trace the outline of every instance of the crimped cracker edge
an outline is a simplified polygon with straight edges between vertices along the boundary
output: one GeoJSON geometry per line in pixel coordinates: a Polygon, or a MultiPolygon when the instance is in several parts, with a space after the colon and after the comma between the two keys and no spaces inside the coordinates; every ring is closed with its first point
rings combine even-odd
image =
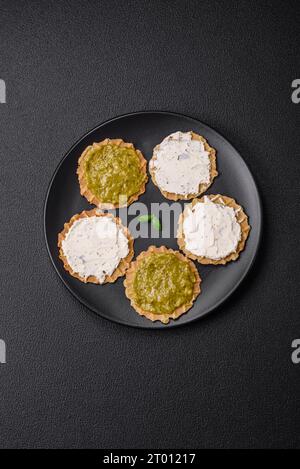
{"type": "Polygon", "coordinates": [[[152,178],[153,183],[157,186],[164,197],[170,200],[176,201],[179,200],[189,200],[194,198],[206,192],[213,182],[213,181],[218,174],[216,163],[216,150],[210,146],[205,138],[191,131],[192,135],[192,139],[200,141],[204,144],[204,149],[209,152],[210,166],[210,183],[203,183],[199,185],[199,189],[198,193],[185,195],[173,193],[168,192],[161,189],[158,184],[155,177],[155,170],[152,165],[156,158],[155,152],[158,148],[160,144],[155,147],[153,151],[153,155],[149,163],[149,172],[152,178]]]}
{"type": "Polygon", "coordinates": [[[128,247],[129,251],[126,257],[120,260],[119,264],[111,276],[107,275],[104,281],[101,285],[108,283],[113,283],[120,277],[124,276],[126,271],[129,267],[131,261],[134,255],[134,241],[129,231],[121,222],[120,218],[112,216],[112,214],[100,212],[98,209],[93,209],[88,211],[84,211],[79,214],[75,214],[70,220],[70,221],[64,224],[64,229],[59,233],[58,237],[59,257],[62,261],[64,265],[65,270],[69,272],[72,276],[78,279],[84,283],[89,283],[100,284],[98,278],[94,276],[90,276],[86,278],[81,277],[78,273],[74,272],[71,267],[68,263],[67,259],[63,252],[62,243],[71,227],[76,220],[83,218],[96,216],[99,217],[108,217],[113,219],[117,225],[121,226],[123,232],[128,240],[128,247]]]}
{"type": "Polygon", "coordinates": [[[78,161],[77,173],[80,187],[80,191],[81,195],[85,197],[90,203],[95,205],[101,209],[109,209],[120,208],[128,206],[138,199],[145,191],[145,186],[148,181],[147,170],[147,162],[140,150],[136,149],[132,143],[127,143],[120,139],[111,139],[107,138],[99,143],[94,143],[86,148],[81,155],[78,161]],[[141,166],[141,171],[147,176],[139,191],[135,194],[131,195],[127,201],[123,204],[118,204],[104,203],[95,195],[90,191],[87,185],[84,168],[84,162],[86,157],[92,149],[107,145],[110,144],[116,145],[122,147],[133,148],[137,154],[139,158],[141,166]]]}
{"type": "Polygon", "coordinates": [[[131,305],[139,315],[143,316],[152,321],[160,321],[164,324],[169,323],[170,319],[176,319],[180,316],[188,311],[192,306],[197,297],[201,291],[200,285],[201,281],[198,271],[194,263],[189,259],[178,251],[175,251],[164,246],[159,247],[150,246],[147,251],[143,251],[131,264],[128,270],[127,269],[125,280],[124,279],[125,293],[126,297],[130,300],[131,305]],[[163,314],[155,314],[147,311],[139,307],[133,300],[134,293],[133,288],[133,283],[137,266],[140,261],[154,252],[163,253],[173,253],[181,260],[188,263],[195,275],[196,279],[194,286],[193,296],[190,302],[175,309],[173,313],[163,314]]]}
{"type": "Polygon", "coordinates": [[[223,195],[218,194],[214,195],[210,195],[204,196],[199,199],[194,199],[190,204],[186,205],[184,210],[181,214],[178,221],[177,242],[180,249],[190,258],[197,261],[201,264],[225,265],[228,262],[237,260],[240,254],[244,249],[251,228],[248,222],[248,217],[241,206],[234,199],[223,195]],[[222,204],[235,209],[237,220],[241,227],[241,239],[238,244],[236,251],[222,259],[216,260],[201,256],[197,256],[193,254],[185,248],[185,243],[183,229],[183,223],[185,215],[191,206],[204,202],[204,197],[208,197],[211,201],[222,204]]]}

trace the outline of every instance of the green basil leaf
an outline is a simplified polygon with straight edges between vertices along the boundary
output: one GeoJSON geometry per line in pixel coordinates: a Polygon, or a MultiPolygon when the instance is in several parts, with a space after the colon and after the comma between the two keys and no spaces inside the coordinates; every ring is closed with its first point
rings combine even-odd
{"type": "Polygon", "coordinates": [[[159,219],[154,215],[152,215],[151,219],[151,223],[157,231],[160,231],[161,229],[161,223],[159,219]]]}
{"type": "Polygon", "coordinates": [[[151,215],[142,215],[138,217],[138,221],[141,223],[149,222],[151,219],[151,215]]]}

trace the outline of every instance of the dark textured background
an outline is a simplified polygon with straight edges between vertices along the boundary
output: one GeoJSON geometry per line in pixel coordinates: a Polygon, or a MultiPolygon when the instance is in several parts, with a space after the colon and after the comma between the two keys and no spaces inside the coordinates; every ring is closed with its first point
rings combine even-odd
{"type": "Polygon", "coordinates": [[[299,146],[300,105],[291,102],[291,82],[300,75],[299,46],[300,7],[297,1],[98,1],[1,1],[0,6],[0,76],[7,84],[7,104],[0,106],[1,182],[0,278],[1,288],[0,337],[8,343],[7,365],[0,365],[0,447],[106,447],[110,448],[243,447],[300,447],[300,366],[293,365],[290,358],[292,340],[300,337],[299,276],[299,146]],[[224,134],[239,150],[256,177],[263,201],[265,221],[263,242],[258,259],[249,277],[228,302],[208,318],[183,328],[161,332],[130,329],[109,322],[90,313],[69,294],[56,275],[46,252],[42,224],[43,203],[48,183],[60,159],[78,137],[102,121],[119,114],[146,109],[181,112],[203,120],[224,134]]]}

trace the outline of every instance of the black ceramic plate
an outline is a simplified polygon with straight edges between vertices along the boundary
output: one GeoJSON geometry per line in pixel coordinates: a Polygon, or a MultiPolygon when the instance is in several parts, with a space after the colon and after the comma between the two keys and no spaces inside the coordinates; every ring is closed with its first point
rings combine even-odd
{"type": "MultiPolygon", "coordinates": [[[[116,322],[136,327],[147,328],[167,328],[181,325],[202,317],[215,309],[236,289],[251,267],[258,249],[261,231],[262,217],[260,199],[253,177],[243,159],[231,144],[217,132],[199,121],[183,115],[165,112],[139,112],[118,117],[103,123],[85,135],[70,149],[57,168],[50,184],[45,202],[44,223],[45,234],[49,255],[58,274],[66,286],[76,298],[93,311],[101,316],[116,322]],[[134,143],[147,159],[151,158],[153,147],[169,134],[178,130],[185,131],[192,130],[206,138],[211,146],[217,150],[217,164],[219,175],[206,193],[219,193],[235,198],[244,208],[249,217],[251,229],[245,250],[241,254],[238,260],[223,266],[204,266],[196,263],[202,279],[202,292],[196,300],[192,309],[175,321],[171,320],[168,325],[162,325],[158,320],[154,323],[138,315],[131,307],[124,293],[123,278],[119,278],[116,283],[102,285],[84,284],[67,273],[58,257],[57,236],[71,216],[84,210],[93,208],[80,194],[76,172],[78,159],[85,147],[104,138],[121,138],[125,141],[134,143]]],[[[167,239],[159,238],[154,239],[136,238],[134,246],[136,256],[153,244],[159,246],[163,245],[177,250],[176,238],[173,236],[167,239]]],[[[149,178],[145,193],[138,200],[148,205],[154,202],[171,202],[164,198],[149,178]]]]}

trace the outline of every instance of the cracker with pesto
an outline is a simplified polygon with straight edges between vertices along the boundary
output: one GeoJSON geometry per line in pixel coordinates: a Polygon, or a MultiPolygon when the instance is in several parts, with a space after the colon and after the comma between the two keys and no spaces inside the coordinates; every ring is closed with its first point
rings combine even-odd
{"type": "Polygon", "coordinates": [[[141,152],[134,147],[132,143],[127,143],[120,139],[108,139],[108,138],[98,143],[94,143],[86,148],[79,159],[77,172],[79,180],[81,194],[91,203],[102,209],[110,209],[128,206],[139,198],[139,196],[145,192],[145,186],[148,180],[146,168],[146,161],[141,152]]]}
{"type": "Polygon", "coordinates": [[[126,272],[126,277],[124,281],[125,293],[132,306],[139,315],[144,316],[152,321],[160,321],[166,325],[172,319],[176,319],[190,309],[200,292],[200,284],[201,280],[198,272],[193,262],[177,251],[163,247],[158,247],[152,246],[146,251],[141,253],[126,272]]]}

